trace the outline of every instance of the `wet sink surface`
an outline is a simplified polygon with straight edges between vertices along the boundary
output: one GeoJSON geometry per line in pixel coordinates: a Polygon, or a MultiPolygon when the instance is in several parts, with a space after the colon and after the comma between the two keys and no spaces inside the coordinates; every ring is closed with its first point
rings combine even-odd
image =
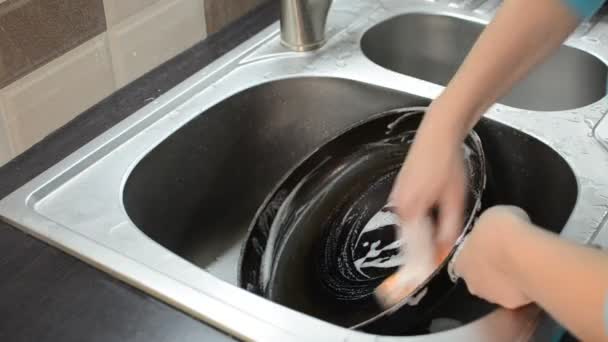
{"type": "MultiPolygon", "coordinates": [[[[364,35],[362,41],[362,49],[366,56],[376,63],[390,70],[445,86],[456,72],[485,26],[472,21],[465,20],[450,16],[415,13],[394,17],[375,26],[364,35]]],[[[524,109],[547,111],[575,109],[595,102],[605,96],[608,68],[600,59],[584,51],[563,45],[555,55],[535,70],[499,102],[503,104],[524,109]]]]}

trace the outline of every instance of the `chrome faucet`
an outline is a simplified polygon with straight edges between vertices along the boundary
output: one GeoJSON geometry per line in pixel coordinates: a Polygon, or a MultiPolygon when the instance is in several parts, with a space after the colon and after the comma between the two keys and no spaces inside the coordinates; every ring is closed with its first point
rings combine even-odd
{"type": "Polygon", "coordinates": [[[281,0],[281,41],[283,45],[295,51],[308,51],[316,49],[322,46],[325,42],[325,32],[327,17],[332,0],[281,0]]]}

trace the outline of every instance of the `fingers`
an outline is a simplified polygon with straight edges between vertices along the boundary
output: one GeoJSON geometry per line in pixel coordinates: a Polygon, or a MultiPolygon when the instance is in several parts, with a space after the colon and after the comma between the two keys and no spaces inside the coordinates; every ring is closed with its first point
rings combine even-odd
{"type": "MultiPolygon", "coordinates": [[[[480,277],[474,277],[470,276],[465,282],[468,291],[473,295],[484,299],[489,302],[511,310],[515,310],[533,302],[521,291],[516,287],[509,283],[507,278],[496,279],[488,281],[488,279],[480,279],[480,277]],[[489,281],[492,286],[488,286],[489,281]]],[[[482,273],[487,275],[487,271],[482,273]]]]}
{"type": "Polygon", "coordinates": [[[434,258],[436,249],[433,237],[433,229],[432,220],[428,217],[415,221],[404,222],[402,229],[405,236],[406,237],[404,242],[406,263],[410,268],[414,265],[417,271],[433,273],[432,271],[436,265],[434,258]]]}
{"type": "Polygon", "coordinates": [[[407,222],[420,220],[427,215],[430,207],[434,204],[433,193],[430,189],[424,187],[425,182],[424,179],[416,181],[417,175],[405,174],[403,169],[399,175],[388,201],[394,206],[397,214],[402,221],[407,222]]]}
{"type": "Polygon", "coordinates": [[[504,205],[495,207],[496,208],[507,211],[514,216],[517,217],[525,222],[530,222],[530,218],[528,214],[521,208],[516,206],[508,205],[504,205]]]}
{"type": "Polygon", "coordinates": [[[472,237],[469,236],[463,241],[461,246],[458,248],[457,252],[453,255],[451,263],[453,264],[453,271],[454,275],[465,280],[466,283],[467,277],[466,270],[467,272],[466,265],[467,267],[466,261],[466,257],[463,257],[463,251],[465,247],[465,242],[472,237]]]}
{"type": "Polygon", "coordinates": [[[404,276],[404,271],[398,271],[386,279],[375,289],[374,295],[380,305],[385,308],[389,308],[397,304],[411,295],[418,285],[417,279],[404,276]]]}
{"type": "Polygon", "coordinates": [[[449,252],[462,230],[465,197],[466,191],[466,183],[462,167],[459,166],[454,169],[457,174],[447,186],[439,200],[439,225],[436,240],[438,247],[442,250],[449,252]]]}
{"type": "Polygon", "coordinates": [[[533,302],[526,297],[520,292],[516,291],[510,291],[505,297],[501,298],[497,304],[508,309],[513,310],[518,309],[533,302]]]}
{"type": "Polygon", "coordinates": [[[502,261],[497,256],[497,251],[504,240],[508,239],[508,235],[498,235],[497,225],[509,224],[508,219],[516,217],[518,221],[524,211],[517,209],[518,213],[512,212],[510,208],[500,207],[494,207],[485,212],[470,235],[466,237],[458,251],[453,255],[453,272],[464,280],[469,292],[488,301],[509,309],[515,309],[530,303],[531,301],[512,279],[510,275],[503,272],[499,266],[502,261]]]}
{"type": "Polygon", "coordinates": [[[448,160],[450,156],[449,154],[439,157],[435,157],[426,145],[415,142],[406,158],[403,166],[398,175],[389,198],[389,200],[395,207],[397,213],[402,220],[407,221],[418,220],[428,215],[429,209],[437,203],[438,194],[440,193],[445,182],[445,173],[450,171],[448,165],[450,161],[442,162],[442,160],[448,160]]]}
{"type": "Polygon", "coordinates": [[[401,267],[392,275],[376,288],[375,295],[379,303],[385,307],[390,307],[402,301],[408,297],[435,271],[436,265],[433,259],[433,243],[431,223],[430,217],[418,222],[411,222],[415,227],[404,228],[407,237],[406,242],[410,242],[403,252],[406,260],[405,265],[401,267]]]}

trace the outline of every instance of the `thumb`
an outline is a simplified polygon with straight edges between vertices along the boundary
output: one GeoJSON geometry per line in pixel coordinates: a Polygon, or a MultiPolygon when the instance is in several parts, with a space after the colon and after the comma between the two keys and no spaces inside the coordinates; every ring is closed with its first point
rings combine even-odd
{"type": "MultiPolygon", "coordinates": [[[[464,181],[455,181],[448,186],[440,199],[439,206],[439,225],[436,240],[438,251],[443,256],[447,256],[451,250],[455,242],[462,231],[465,196],[465,185],[464,181]]],[[[461,180],[465,177],[460,177],[461,180]]]]}

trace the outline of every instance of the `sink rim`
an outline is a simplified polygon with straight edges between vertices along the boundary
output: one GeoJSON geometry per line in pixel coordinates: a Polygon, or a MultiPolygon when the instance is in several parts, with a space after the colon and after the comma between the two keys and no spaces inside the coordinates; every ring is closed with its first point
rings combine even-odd
{"type": "MultiPolygon", "coordinates": [[[[339,51],[348,44],[340,38],[347,34],[345,20],[329,17],[341,28],[319,52],[300,54],[286,52],[278,44],[278,22],[272,25],[75,152],[1,201],[0,215],[23,230],[48,242],[198,318],[244,339],[270,340],[305,339],[312,334],[322,340],[346,339],[363,341],[396,339],[406,341],[416,341],[426,337],[381,337],[342,329],[267,301],[223,282],[158,246],[125,219],[121,196],[125,181],[135,165],[153,148],[193,117],[225,98],[253,84],[294,77],[323,75],[367,83],[432,99],[440,92],[443,87],[375,68],[351,46],[353,54],[345,68],[319,63],[322,68],[313,72],[304,68],[317,57],[339,51]],[[78,182],[87,182],[100,172],[112,178],[112,190],[96,192],[97,200],[106,198],[121,205],[111,206],[110,215],[83,223],[93,231],[76,226],[67,227],[56,217],[41,212],[44,206],[57,202],[57,196],[69,194],[78,182]],[[161,271],[125,252],[134,242],[138,247],[154,244],[151,250],[162,254],[157,261],[161,271]],[[114,246],[103,246],[101,242],[109,237],[113,227],[121,240],[114,246]],[[120,168],[109,168],[110,163],[126,153],[141,156],[124,160],[120,168]],[[218,289],[232,295],[229,299],[218,297],[218,289]],[[198,284],[217,289],[200,291],[194,287],[198,284]],[[174,264],[183,267],[178,271],[170,269],[174,264]],[[361,76],[361,66],[370,71],[361,76]],[[269,78],[264,75],[271,71],[276,73],[269,78]],[[276,317],[285,317],[284,321],[276,322],[276,317]],[[245,308],[257,308],[265,314],[245,308]],[[98,229],[105,224],[107,229],[98,229]]],[[[574,172],[579,188],[577,203],[562,235],[581,242],[590,242],[606,223],[606,212],[593,206],[597,200],[608,194],[608,178],[596,170],[608,168],[608,155],[599,144],[589,144],[594,138],[587,135],[589,129],[583,121],[589,118],[598,121],[606,112],[594,108],[597,104],[584,107],[576,112],[544,112],[524,111],[500,105],[493,107],[486,117],[527,133],[555,149],[568,163],[574,172]],[[553,130],[542,129],[556,124],[561,124],[553,130]]],[[[531,308],[517,314],[501,309],[470,325],[431,336],[437,341],[471,336],[471,331],[481,331],[487,322],[495,320],[517,327],[531,328],[540,315],[537,309],[531,308]]],[[[392,7],[402,11],[426,11],[465,13],[455,9],[446,9],[439,4],[421,2],[404,7],[392,7]]],[[[369,0],[369,9],[358,13],[352,25],[356,25],[376,10],[369,0]]],[[[577,38],[569,43],[585,47],[589,44],[577,38]]],[[[603,56],[608,56],[608,46],[595,50],[603,56]]],[[[385,20],[382,15],[367,24],[385,20]]],[[[608,108],[607,97],[599,101],[608,108]]],[[[515,334],[519,336],[530,333],[523,330],[515,334]]]]}

